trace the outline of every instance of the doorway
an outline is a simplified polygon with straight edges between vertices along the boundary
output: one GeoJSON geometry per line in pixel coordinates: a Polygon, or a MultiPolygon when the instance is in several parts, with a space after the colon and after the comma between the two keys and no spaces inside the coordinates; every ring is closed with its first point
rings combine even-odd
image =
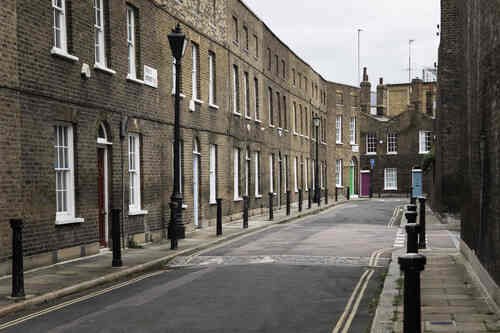
{"type": "Polygon", "coordinates": [[[361,196],[366,197],[368,197],[370,194],[371,178],[371,174],[369,170],[362,170],[361,173],[361,196]]]}
{"type": "Polygon", "coordinates": [[[350,163],[349,170],[349,186],[351,190],[352,195],[355,196],[358,194],[358,183],[357,185],[358,172],[357,159],[353,158],[350,163]]]}
{"type": "Polygon", "coordinates": [[[412,195],[414,198],[418,198],[422,196],[423,189],[422,188],[422,170],[420,169],[413,169],[412,172],[412,186],[413,190],[412,195]]]}
{"type": "Polygon", "coordinates": [[[109,158],[108,154],[109,150],[108,148],[112,143],[108,141],[108,137],[106,127],[101,123],[98,130],[97,147],[97,171],[98,183],[97,181],[98,189],[98,228],[99,242],[101,247],[105,248],[109,246],[109,178],[109,158]]]}

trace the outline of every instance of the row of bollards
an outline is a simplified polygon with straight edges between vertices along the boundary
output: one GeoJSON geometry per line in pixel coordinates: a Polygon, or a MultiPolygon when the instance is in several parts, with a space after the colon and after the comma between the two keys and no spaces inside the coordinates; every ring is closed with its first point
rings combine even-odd
{"type": "MultiPolygon", "coordinates": [[[[12,287],[11,298],[25,298],[24,281],[24,268],[23,245],[22,236],[23,220],[19,219],[11,219],[10,224],[12,231],[12,287]]],[[[120,219],[121,209],[111,209],[111,215],[112,219],[111,224],[112,248],[112,267],[121,267],[123,264],[121,250],[121,236],[120,219]]]]}
{"type": "MultiPolygon", "coordinates": [[[[23,220],[19,219],[11,219],[10,224],[12,231],[12,289],[11,296],[14,298],[25,298],[24,281],[23,246],[22,236],[23,224],[23,220]]],[[[121,209],[111,209],[111,216],[112,262],[112,267],[120,267],[123,265],[121,247],[121,230],[120,225],[121,209]]],[[[216,235],[220,237],[223,233],[222,226],[222,198],[216,199],[217,208],[216,225],[216,235]]],[[[248,196],[243,197],[243,229],[248,228],[249,212],[250,200],[248,196]]],[[[286,215],[291,215],[291,191],[286,191],[286,215]]],[[[274,193],[269,193],[269,220],[274,220],[273,209],[273,205],[274,193]]],[[[298,209],[301,213],[303,206],[303,190],[299,188],[298,193],[299,198],[298,205],[298,209]]],[[[310,210],[312,203],[312,196],[313,190],[309,188],[308,207],[310,210]]],[[[328,203],[328,190],[325,188],[325,203],[328,203]]],[[[319,207],[321,203],[321,193],[319,193],[317,201],[319,207]]],[[[337,199],[337,188],[336,190],[336,201],[337,199]]]]}
{"type": "Polygon", "coordinates": [[[407,233],[407,254],[399,257],[398,261],[400,268],[404,273],[404,302],[403,333],[421,333],[421,294],[420,273],[424,270],[426,262],[426,257],[418,253],[419,249],[425,249],[426,245],[425,220],[425,198],[419,198],[420,208],[420,223],[417,224],[417,211],[416,200],[410,190],[410,203],[406,208],[405,216],[408,222],[405,228],[407,233]]]}

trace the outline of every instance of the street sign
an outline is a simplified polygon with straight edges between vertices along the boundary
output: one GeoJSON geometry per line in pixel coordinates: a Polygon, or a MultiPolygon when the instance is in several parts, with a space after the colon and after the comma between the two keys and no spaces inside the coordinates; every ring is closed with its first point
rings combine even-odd
{"type": "Polygon", "coordinates": [[[370,164],[372,171],[374,169],[375,163],[375,159],[370,159],[370,164]]]}

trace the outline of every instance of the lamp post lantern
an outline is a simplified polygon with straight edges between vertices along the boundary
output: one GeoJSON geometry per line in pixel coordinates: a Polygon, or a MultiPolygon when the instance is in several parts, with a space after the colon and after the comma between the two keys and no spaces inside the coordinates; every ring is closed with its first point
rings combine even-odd
{"type": "Polygon", "coordinates": [[[316,155],[315,172],[315,180],[314,178],[315,186],[315,195],[314,202],[319,203],[320,198],[319,177],[319,133],[320,119],[317,115],[313,117],[313,123],[315,127],[316,131],[316,150],[315,157],[316,155]]]}
{"type": "Polygon", "coordinates": [[[174,132],[174,186],[170,204],[171,214],[171,220],[168,227],[168,237],[171,241],[171,250],[177,249],[179,239],[185,238],[185,228],[182,219],[182,210],[183,198],[180,186],[180,140],[180,108],[181,78],[181,61],[184,51],[186,38],[179,24],[177,25],[168,36],[170,46],[175,62],[175,86],[174,111],[175,115],[174,132]]]}

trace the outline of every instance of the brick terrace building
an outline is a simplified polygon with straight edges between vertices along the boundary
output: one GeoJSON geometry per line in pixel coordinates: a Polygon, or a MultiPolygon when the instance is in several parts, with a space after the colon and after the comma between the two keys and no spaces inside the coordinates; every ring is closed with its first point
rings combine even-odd
{"type": "MultiPolygon", "coordinates": [[[[376,114],[371,113],[370,101],[365,99],[361,101],[362,109],[360,116],[361,140],[361,179],[362,195],[368,196],[370,185],[374,194],[408,194],[413,182],[412,177],[422,178],[423,192],[430,192],[430,187],[432,183],[432,173],[418,171],[423,169],[425,156],[432,155],[433,130],[435,110],[436,82],[424,82],[415,78],[411,84],[398,84],[386,85],[381,78],[377,88],[377,97],[376,114]]],[[[363,81],[361,85],[361,97],[368,98],[371,87],[365,68],[363,81]]]]}
{"type": "MultiPolygon", "coordinates": [[[[0,172],[0,273],[9,271],[10,241],[9,218],[24,218],[24,236],[27,268],[94,253],[109,245],[109,213],[111,208],[122,209],[122,226],[126,242],[141,243],[163,239],[170,216],[169,203],[173,185],[173,62],[167,35],[179,21],[188,39],[183,61],[181,117],[182,157],[182,190],[184,198],[184,221],[189,229],[205,226],[214,222],[216,215],[215,198],[223,198],[223,213],[226,220],[241,216],[243,196],[249,195],[253,215],[267,206],[269,192],[275,193],[276,206],[284,205],[286,191],[291,189],[294,202],[299,189],[313,189],[315,176],[319,176],[322,189],[335,187],[335,133],[332,120],[337,112],[354,112],[352,107],[339,111],[331,106],[331,84],[280,41],[257,16],[240,1],[111,0],[81,1],[68,0],[38,1],[6,1],[2,6],[0,36],[5,45],[0,50],[1,67],[0,78],[1,152],[3,167],[0,172]],[[319,160],[313,148],[316,138],[312,120],[315,115],[321,118],[319,160]],[[320,165],[320,175],[314,175],[316,159],[320,165]]],[[[346,96],[356,93],[356,88],[339,86],[346,96]]],[[[342,158],[350,161],[351,155],[342,158]]]]}
{"type": "Polygon", "coordinates": [[[441,42],[439,52],[439,90],[437,123],[436,184],[433,196],[433,207],[445,215],[449,214],[459,216],[461,221],[461,249],[486,288],[497,303],[500,301],[498,284],[500,283],[499,238],[500,192],[500,155],[499,144],[500,120],[498,87],[500,80],[499,74],[500,62],[497,55],[500,33],[498,19],[500,4],[495,1],[482,0],[464,1],[441,0],[441,42]]]}

